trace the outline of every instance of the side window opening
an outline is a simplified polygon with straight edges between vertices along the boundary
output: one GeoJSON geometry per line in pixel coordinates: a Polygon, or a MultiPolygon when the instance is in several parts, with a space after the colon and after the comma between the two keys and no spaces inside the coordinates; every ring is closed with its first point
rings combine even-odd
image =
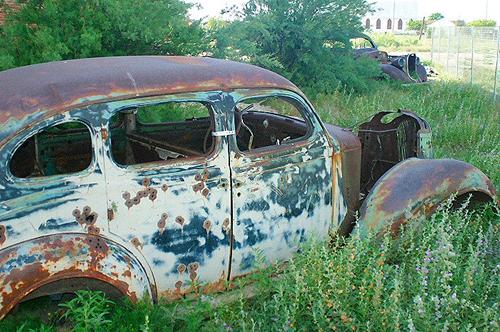
{"type": "Polygon", "coordinates": [[[86,125],[80,122],[75,121],[64,123],[47,128],[29,138],[16,150],[11,159],[10,164],[10,170],[13,175],[19,178],[34,178],[65,174],[77,173],[86,169],[91,165],[93,152],[90,132],[86,125]]]}
{"type": "Polygon", "coordinates": [[[189,158],[205,156],[211,153],[214,147],[212,109],[210,104],[199,102],[169,102],[167,103],[127,108],[116,113],[111,119],[111,145],[112,157],[117,164],[124,166],[184,158],[189,158]]]}
{"type": "Polygon", "coordinates": [[[267,96],[247,99],[240,102],[236,105],[235,114],[235,121],[237,145],[240,151],[246,151],[273,146],[277,146],[298,140],[305,139],[309,131],[309,124],[305,119],[302,113],[302,107],[298,102],[291,98],[279,96],[267,96]]]}

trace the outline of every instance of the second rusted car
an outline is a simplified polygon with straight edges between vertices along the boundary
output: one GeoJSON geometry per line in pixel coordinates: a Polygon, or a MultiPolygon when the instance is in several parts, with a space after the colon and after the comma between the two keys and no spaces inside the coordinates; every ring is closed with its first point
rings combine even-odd
{"type": "Polygon", "coordinates": [[[473,166],[454,160],[431,160],[431,130],[426,122],[412,112],[381,113],[360,127],[358,135],[336,126],[323,124],[306,98],[297,87],[279,75],[254,66],[209,58],[165,57],[121,57],[77,60],[36,65],[0,72],[0,317],[4,316],[17,304],[25,299],[84,288],[101,289],[131,298],[158,297],[178,298],[191,291],[208,292],[222,289],[226,281],[253,271],[256,253],[262,253],[270,264],[290,258],[300,243],[311,237],[325,238],[330,233],[348,234],[352,229],[355,214],[360,214],[358,228],[360,232],[396,227],[410,216],[428,213],[449,196],[472,193],[477,200],[489,200],[496,195],[487,177],[473,166]]]}

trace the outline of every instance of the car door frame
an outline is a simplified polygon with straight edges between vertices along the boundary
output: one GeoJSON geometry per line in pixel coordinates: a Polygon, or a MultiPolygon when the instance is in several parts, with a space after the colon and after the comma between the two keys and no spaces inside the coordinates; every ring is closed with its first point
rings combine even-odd
{"type": "MultiPolygon", "coordinates": [[[[238,90],[232,93],[235,105],[244,99],[267,96],[278,96],[292,99],[301,106],[304,119],[310,123],[312,133],[307,137],[291,141],[279,146],[269,146],[250,152],[243,152],[238,149],[235,134],[231,138],[231,163],[233,199],[233,242],[231,278],[247,274],[257,269],[257,264],[273,264],[290,258],[298,248],[298,244],[312,238],[324,239],[328,236],[334,215],[332,197],[335,193],[332,178],[336,175],[332,167],[333,145],[325,130],[321,121],[308,101],[294,92],[274,89],[253,89],[251,90],[238,90]],[[299,189],[300,184],[294,182],[297,172],[304,171],[306,163],[317,160],[316,170],[312,169],[306,172],[308,178],[303,178],[301,184],[308,186],[307,193],[311,193],[310,201],[315,201],[316,207],[312,213],[317,214],[316,221],[308,225],[304,223],[293,226],[280,224],[268,226],[264,223],[274,223],[278,215],[282,214],[282,220],[292,220],[299,213],[309,215],[312,203],[301,202],[300,207],[290,212],[283,199],[279,205],[277,196],[286,196],[283,191],[292,189],[299,199],[304,194],[299,189]],[[286,170],[288,176],[255,180],[257,176],[269,172],[273,172],[273,168],[286,170]],[[321,179],[313,180],[314,171],[322,170],[321,179]],[[247,218],[239,216],[245,208],[249,211],[247,218]],[[265,211],[279,211],[283,212],[268,213],[265,211]],[[241,200],[247,201],[244,206],[241,200]],[[245,181],[239,181],[242,176],[245,181]]],[[[231,112],[232,128],[235,128],[234,108],[231,112]]],[[[311,220],[316,218],[307,217],[311,220]]]]}
{"type": "Polygon", "coordinates": [[[87,232],[88,225],[79,221],[75,216],[75,211],[90,207],[97,217],[92,224],[97,228],[105,228],[106,205],[101,203],[98,197],[105,195],[104,186],[105,181],[102,173],[103,165],[100,153],[101,146],[100,132],[96,129],[99,123],[98,119],[90,116],[82,109],[74,109],[45,119],[34,125],[23,129],[3,146],[0,152],[0,159],[6,163],[3,168],[4,175],[0,181],[0,186],[4,188],[0,197],[0,202],[6,207],[11,207],[0,214],[0,219],[5,220],[9,245],[38,237],[61,233],[74,232],[87,232]],[[68,122],[78,122],[84,124],[90,137],[92,154],[91,162],[87,168],[79,172],[31,178],[18,178],[11,173],[10,166],[10,160],[25,141],[46,129],[68,122]],[[25,209],[29,203],[30,209],[25,209]]]}
{"type": "MultiPolygon", "coordinates": [[[[212,106],[215,144],[214,149],[209,155],[186,160],[158,162],[139,165],[121,166],[114,162],[111,152],[111,135],[105,140],[103,152],[105,163],[108,208],[113,211],[113,220],[109,220],[109,231],[112,238],[128,248],[148,266],[154,279],[159,296],[176,299],[193,290],[199,285],[204,284],[207,288],[214,284],[226,282],[229,272],[230,242],[229,226],[231,215],[231,200],[229,184],[230,175],[229,171],[228,140],[226,136],[217,134],[226,132],[227,126],[227,115],[222,109],[225,94],[219,91],[213,92],[185,93],[125,100],[107,103],[96,107],[102,116],[102,125],[105,131],[110,133],[109,122],[111,116],[122,109],[137,106],[170,102],[207,102],[212,106]],[[210,200],[219,202],[209,206],[204,206],[203,211],[207,216],[204,222],[197,219],[197,232],[206,232],[205,244],[216,237],[219,244],[210,247],[211,252],[204,255],[209,261],[186,259],[183,252],[170,252],[167,245],[159,239],[169,232],[178,232],[180,226],[181,234],[192,232],[191,223],[196,214],[190,215],[165,211],[168,215],[163,232],[159,228],[161,216],[147,220],[148,225],[137,229],[133,232],[118,234],[113,228],[125,207],[121,191],[118,200],[110,184],[114,181],[124,181],[135,182],[135,188],[152,188],[156,189],[158,205],[163,201],[183,195],[210,204],[210,200]],[[177,172],[187,172],[183,187],[180,182],[172,186],[169,181],[161,182],[161,177],[179,178],[177,172]],[[208,170],[208,180],[204,175],[204,170],[208,170]],[[206,198],[204,188],[210,189],[206,198]],[[218,270],[216,261],[222,264],[218,270]],[[205,222],[210,219],[210,226],[205,222]],[[127,174],[135,171],[135,175],[127,174]],[[148,184],[144,185],[147,178],[148,184]],[[220,217],[223,213],[225,218],[220,217]]],[[[186,250],[196,250],[194,242],[186,250]]],[[[154,200],[152,205],[145,197],[150,209],[154,209],[154,200]]],[[[131,189],[127,190],[133,196],[136,190],[131,189]]]]}

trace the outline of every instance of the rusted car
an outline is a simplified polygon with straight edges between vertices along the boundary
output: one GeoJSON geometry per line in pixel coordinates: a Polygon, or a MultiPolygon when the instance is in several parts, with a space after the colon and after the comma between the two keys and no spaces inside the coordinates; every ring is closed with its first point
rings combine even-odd
{"type": "Polygon", "coordinates": [[[382,72],[392,79],[406,83],[423,83],[428,81],[428,74],[426,69],[421,62],[419,57],[414,53],[399,55],[390,55],[384,51],[380,51],[372,39],[368,36],[361,33],[351,35],[350,43],[354,49],[354,58],[367,57],[377,60],[380,64],[380,68],[382,72]]]}
{"type": "Polygon", "coordinates": [[[290,258],[301,243],[312,237],[324,239],[331,234],[348,234],[354,227],[355,216],[359,214],[358,231],[383,231],[388,227],[396,228],[408,218],[429,213],[450,196],[472,194],[474,200],[485,201],[496,196],[493,186],[483,172],[468,164],[454,160],[431,160],[431,130],[424,120],[410,111],[382,112],[360,126],[357,134],[337,126],[322,123],[311,104],[299,89],[283,77],[255,66],[210,58],[143,56],[87,59],[41,64],[4,71],[0,75],[0,316],[4,317],[19,302],[36,297],[88,288],[126,296],[134,301],[143,297],[176,299],[194,291],[198,294],[223,290],[227,281],[254,271],[256,255],[262,254],[270,265],[290,258]]]}

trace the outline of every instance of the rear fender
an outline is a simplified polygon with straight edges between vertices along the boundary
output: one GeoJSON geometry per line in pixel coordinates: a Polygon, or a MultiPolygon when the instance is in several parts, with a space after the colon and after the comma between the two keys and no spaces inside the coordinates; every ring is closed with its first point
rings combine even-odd
{"type": "Polygon", "coordinates": [[[432,160],[425,160],[413,158],[404,161],[391,168],[385,175],[378,180],[363,203],[359,211],[359,218],[357,230],[362,236],[373,230],[378,234],[390,227],[393,232],[397,232],[401,224],[410,219],[430,215],[442,203],[453,195],[460,196],[469,193],[475,194],[475,198],[479,200],[496,200],[496,193],[491,182],[484,173],[470,164],[460,161],[450,159],[432,160]]]}
{"type": "MultiPolygon", "coordinates": [[[[145,270],[139,262],[129,251],[117,244],[99,235],[74,233],[66,233],[41,237],[36,239],[20,243],[4,249],[0,250],[0,319],[4,317],[13,307],[43,286],[65,280],[73,280],[77,278],[93,279],[112,286],[134,302],[140,298],[145,296],[155,299],[154,284],[150,283],[145,270]]],[[[64,287],[60,290],[65,291],[64,287]]]]}

